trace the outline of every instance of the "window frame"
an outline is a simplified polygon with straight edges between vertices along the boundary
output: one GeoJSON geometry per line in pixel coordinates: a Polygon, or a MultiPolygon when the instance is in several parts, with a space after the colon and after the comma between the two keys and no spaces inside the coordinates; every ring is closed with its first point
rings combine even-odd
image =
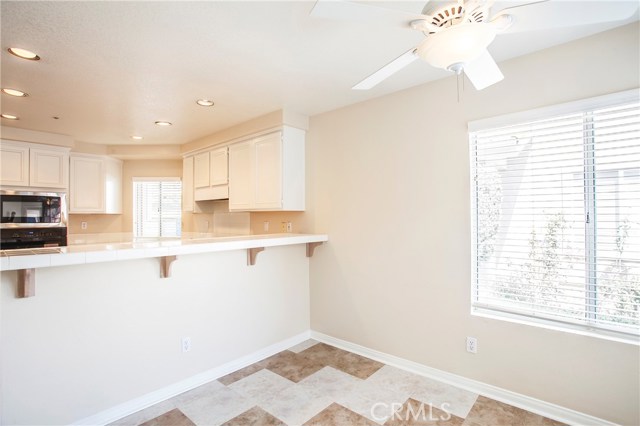
{"type": "MultiPolygon", "coordinates": [[[[540,317],[534,314],[520,314],[501,309],[497,307],[475,306],[477,290],[479,284],[478,271],[478,221],[479,217],[477,207],[478,203],[475,178],[476,154],[473,134],[480,131],[515,125],[532,121],[549,119],[558,116],[586,112],[632,102],[640,102],[640,88],[577,101],[468,122],[469,150],[470,213],[471,237],[471,268],[470,307],[471,315],[577,334],[591,336],[640,346],[640,335],[624,331],[611,330],[595,327],[591,325],[540,317]]],[[[587,186],[586,179],[594,179],[595,167],[593,160],[593,150],[584,149],[585,171],[585,186],[587,186]]],[[[585,231],[585,237],[592,247],[595,242],[594,231],[595,221],[593,219],[585,231]]],[[[585,213],[595,217],[595,200],[588,197],[585,201],[585,213]]],[[[595,144],[593,139],[585,138],[584,146],[595,144]]],[[[594,276],[585,285],[596,286],[594,276]]],[[[587,247],[587,256],[595,256],[594,252],[587,247]]],[[[591,267],[592,262],[585,262],[585,267],[591,267]]],[[[594,192],[587,191],[591,196],[594,192]]]]}

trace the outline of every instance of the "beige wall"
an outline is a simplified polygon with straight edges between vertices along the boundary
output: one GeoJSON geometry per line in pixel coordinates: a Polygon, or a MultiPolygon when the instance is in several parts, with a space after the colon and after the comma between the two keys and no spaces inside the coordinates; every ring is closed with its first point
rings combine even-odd
{"type": "Polygon", "coordinates": [[[456,83],[453,77],[310,118],[308,138],[308,212],[306,216],[315,231],[329,234],[330,242],[318,250],[311,261],[311,325],[313,330],[440,369],[619,423],[640,425],[640,352],[637,346],[478,317],[470,316],[470,194],[467,125],[468,121],[630,89],[639,86],[639,25],[633,25],[500,64],[506,80],[479,93],[467,85],[460,102],[456,102],[456,83]],[[477,336],[479,352],[475,355],[465,352],[465,336],[477,336]]]}
{"type": "Polygon", "coordinates": [[[122,191],[123,203],[123,215],[75,214],[69,215],[69,233],[73,234],[88,233],[102,233],[133,232],[133,203],[132,180],[135,177],[178,177],[182,178],[182,160],[127,160],[123,162],[123,186],[122,191]],[[87,222],[87,229],[82,231],[81,227],[81,222],[87,222]]]}

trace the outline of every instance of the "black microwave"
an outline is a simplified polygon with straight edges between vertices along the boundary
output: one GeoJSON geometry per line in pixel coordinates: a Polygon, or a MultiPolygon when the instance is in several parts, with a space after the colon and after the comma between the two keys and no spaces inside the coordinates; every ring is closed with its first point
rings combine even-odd
{"type": "Polygon", "coordinates": [[[46,227],[67,227],[67,221],[66,198],[66,193],[35,192],[4,190],[0,190],[0,228],[23,228],[27,227],[31,228],[46,227]]]}

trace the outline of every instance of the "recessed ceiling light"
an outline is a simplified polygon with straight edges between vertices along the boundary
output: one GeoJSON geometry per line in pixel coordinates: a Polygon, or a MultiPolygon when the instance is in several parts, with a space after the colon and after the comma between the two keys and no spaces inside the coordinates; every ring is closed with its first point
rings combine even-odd
{"type": "Polygon", "coordinates": [[[136,140],[142,140],[143,138],[142,136],[134,135],[130,137],[133,139],[136,140]]]}
{"type": "Polygon", "coordinates": [[[196,101],[197,104],[201,106],[209,107],[214,105],[214,102],[210,100],[204,99],[200,99],[196,101]]]}
{"type": "Polygon", "coordinates": [[[14,55],[24,59],[31,60],[40,60],[40,57],[35,53],[25,49],[10,47],[9,49],[8,47],[8,52],[14,55]]]}
{"type": "Polygon", "coordinates": [[[1,114],[0,115],[1,117],[10,120],[19,120],[19,118],[17,116],[9,114],[3,114],[5,113],[1,114]]]}
{"type": "Polygon", "coordinates": [[[1,90],[2,92],[11,96],[20,97],[26,97],[29,95],[26,93],[16,89],[6,88],[2,88],[1,90]]]}
{"type": "Polygon", "coordinates": [[[172,124],[171,122],[165,121],[156,121],[155,124],[161,126],[171,126],[172,124]]]}

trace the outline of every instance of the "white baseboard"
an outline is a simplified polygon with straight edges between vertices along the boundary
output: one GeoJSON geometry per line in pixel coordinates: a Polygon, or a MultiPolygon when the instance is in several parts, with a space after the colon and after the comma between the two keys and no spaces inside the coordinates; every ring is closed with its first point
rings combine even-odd
{"type": "Polygon", "coordinates": [[[375,350],[311,330],[311,338],[319,341],[407,371],[449,384],[528,411],[571,425],[616,426],[614,423],[570,409],[520,394],[488,384],[460,376],[375,350]]]}
{"type": "Polygon", "coordinates": [[[98,413],[73,423],[73,425],[105,425],[153,405],[171,398],[177,395],[212,381],[287,349],[310,338],[310,330],[271,345],[255,352],[173,384],[98,413]]]}

